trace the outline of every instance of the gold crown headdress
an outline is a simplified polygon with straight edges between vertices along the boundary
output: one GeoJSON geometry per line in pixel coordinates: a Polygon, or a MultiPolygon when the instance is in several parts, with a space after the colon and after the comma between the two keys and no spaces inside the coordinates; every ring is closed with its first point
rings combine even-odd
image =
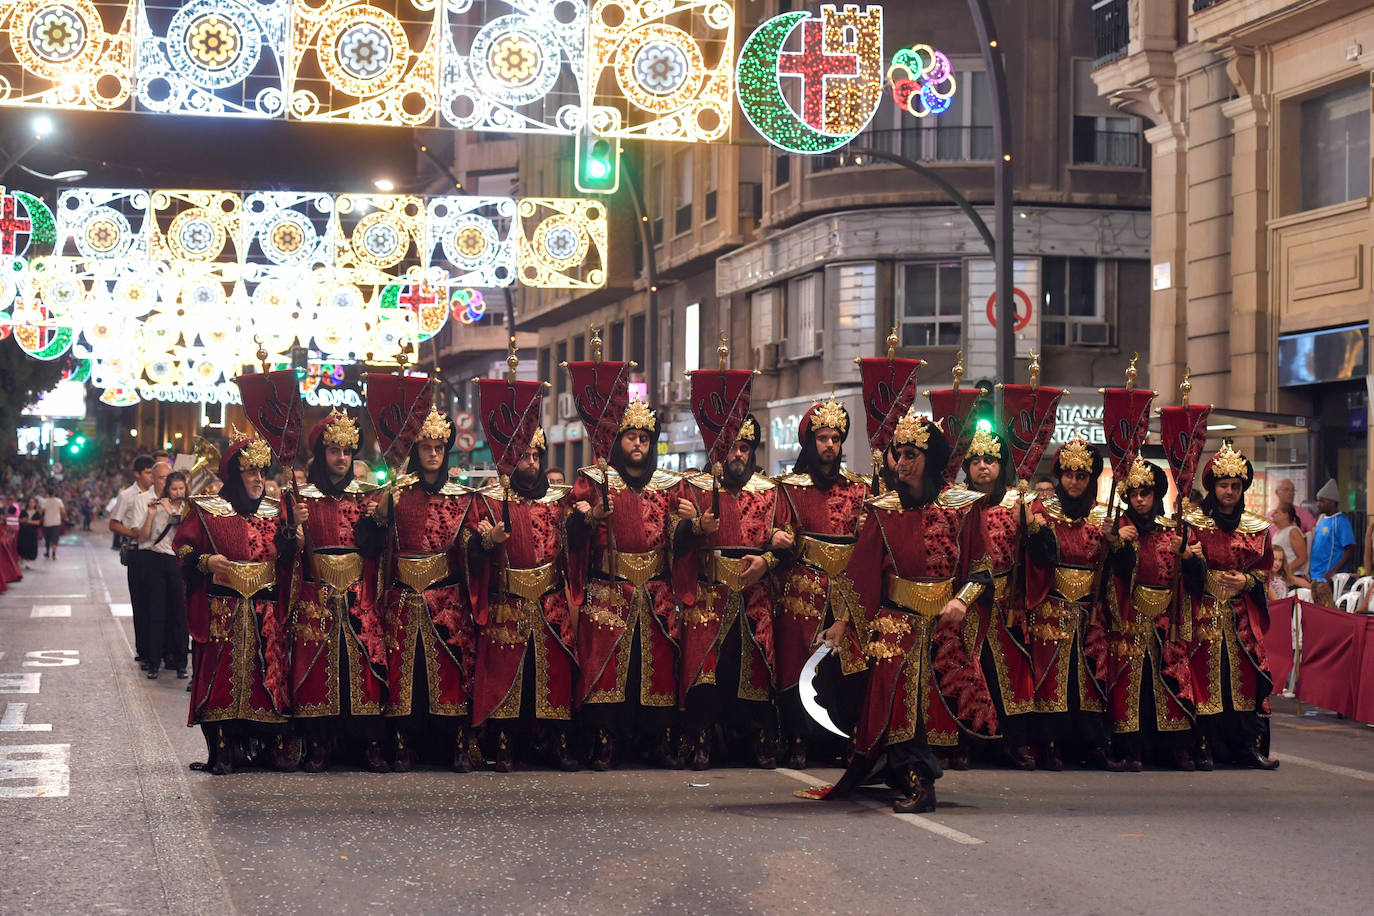
{"type": "Polygon", "coordinates": [[[1214,478],[1219,479],[1230,478],[1249,479],[1249,472],[1245,456],[1234,448],[1230,442],[1226,442],[1213,458],[1211,463],[1214,478]]]}
{"type": "Polygon", "coordinates": [[[542,427],[536,427],[530,441],[530,445],[535,448],[546,451],[547,447],[545,434],[542,427]]]}
{"type": "Polygon", "coordinates": [[[325,446],[337,446],[348,451],[356,451],[359,444],[359,428],[353,418],[337,408],[333,408],[326,419],[326,424],[322,437],[325,446]]]}
{"type": "Polygon", "coordinates": [[[272,452],[266,441],[256,436],[255,431],[251,428],[247,431],[240,431],[231,424],[230,447],[241,446],[238,453],[240,468],[267,468],[272,462],[272,452]]]}
{"type": "Polygon", "coordinates": [[[1141,456],[1137,455],[1129,469],[1128,473],[1120,488],[1123,494],[1135,489],[1145,487],[1153,487],[1155,478],[1152,465],[1145,461],[1141,456]]]}
{"type": "Polygon", "coordinates": [[[909,412],[900,419],[896,425],[892,442],[894,446],[899,445],[911,445],[924,451],[928,447],[930,432],[930,424],[923,418],[914,413],[909,412]]]}
{"type": "Polygon", "coordinates": [[[416,440],[436,440],[447,442],[452,432],[452,428],[445,414],[432,407],[421,427],[416,440]]]}
{"type": "Polygon", "coordinates": [[[1002,457],[1001,443],[995,435],[988,430],[977,427],[966,453],[967,458],[981,457],[1001,461],[1002,457]]]}
{"type": "Polygon", "coordinates": [[[746,418],[742,424],[736,441],[755,442],[758,440],[758,431],[752,418],[746,418]]]}
{"type": "Polygon", "coordinates": [[[1061,470],[1080,470],[1091,475],[1094,463],[1092,450],[1083,439],[1075,437],[1062,447],[1058,454],[1058,462],[1061,470]]]}
{"type": "Polygon", "coordinates": [[[635,397],[629,404],[623,415],[620,425],[620,432],[629,429],[635,429],[652,431],[656,429],[656,414],[644,400],[635,397]]]}
{"type": "Polygon", "coordinates": [[[811,425],[812,429],[825,428],[834,429],[846,434],[849,421],[848,413],[843,406],[832,398],[817,407],[812,416],[811,425]]]}

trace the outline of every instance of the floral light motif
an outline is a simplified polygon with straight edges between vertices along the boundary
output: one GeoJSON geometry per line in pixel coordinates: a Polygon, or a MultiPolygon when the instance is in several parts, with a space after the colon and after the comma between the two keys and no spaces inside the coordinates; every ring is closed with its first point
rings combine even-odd
{"type": "Polygon", "coordinates": [[[383,73],[393,58],[393,48],[386,33],[373,22],[363,22],[349,28],[341,34],[337,42],[337,58],[346,72],[360,80],[371,80],[383,73]]]}
{"type": "Polygon", "coordinates": [[[212,14],[204,16],[193,23],[187,31],[187,51],[191,58],[206,68],[212,70],[221,70],[228,66],[239,56],[241,48],[241,35],[232,22],[220,16],[212,14]]]}
{"type": "Polygon", "coordinates": [[[74,10],[63,5],[55,4],[39,10],[32,18],[29,28],[29,41],[35,52],[45,60],[55,63],[65,63],[78,55],[87,44],[88,36],[84,21],[74,10]]]}
{"type": "Polygon", "coordinates": [[[923,43],[897,51],[886,74],[894,102],[913,116],[920,118],[941,114],[950,107],[957,88],[952,67],[946,55],[923,43]]]}
{"type": "Polygon", "coordinates": [[[685,54],[677,45],[666,41],[651,41],[643,44],[635,56],[634,64],[636,80],[649,92],[658,95],[668,95],[678,90],[685,82],[689,72],[689,63],[685,54]]]}
{"type": "Polygon", "coordinates": [[[527,34],[520,32],[511,32],[497,39],[493,45],[489,57],[489,68],[500,80],[514,86],[524,86],[534,79],[540,68],[542,55],[536,42],[527,34]]]}

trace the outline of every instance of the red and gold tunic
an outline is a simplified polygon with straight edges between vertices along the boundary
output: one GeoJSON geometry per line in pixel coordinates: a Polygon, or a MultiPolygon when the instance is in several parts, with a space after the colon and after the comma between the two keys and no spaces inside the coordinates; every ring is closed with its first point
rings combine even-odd
{"type": "Polygon", "coordinates": [[[979,658],[985,645],[998,683],[1001,706],[998,710],[1000,716],[1017,716],[1034,711],[1034,679],[1025,627],[1026,615],[1022,596],[1013,592],[1011,586],[1021,544],[1021,494],[1009,489],[995,506],[980,500],[977,521],[993,587],[984,592],[976,606],[971,608],[964,626],[965,646],[971,658],[979,658]]]}
{"type": "MultiPolygon", "coordinates": [[[[1109,708],[1115,734],[1140,732],[1141,691],[1151,690],[1155,709],[1154,729],[1160,732],[1185,731],[1192,727],[1191,712],[1192,688],[1186,646],[1170,639],[1171,622],[1178,592],[1179,558],[1174,542],[1178,535],[1176,522],[1159,516],[1155,530],[1141,536],[1134,547],[1118,548],[1133,561],[1127,566],[1116,562],[1109,597],[1109,708]],[[1152,677],[1145,681],[1146,661],[1152,677]]],[[[1118,529],[1132,524],[1126,517],[1118,522],[1118,529]]]]}
{"type": "Polygon", "coordinates": [[[502,522],[506,490],[494,483],[474,497],[473,510],[464,533],[465,543],[481,539],[486,562],[475,560],[469,573],[474,615],[478,628],[476,672],[474,686],[473,725],[481,725],[488,719],[517,719],[521,713],[524,664],[532,648],[534,671],[533,713],[538,720],[569,720],[571,716],[577,621],[564,591],[566,506],[569,487],[552,485],[538,501],[509,494],[509,535],[504,544],[494,545],[477,532],[477,525],[484,519],[495,525],[502,522]]]}
{"type": "Polygon", "coordinates": [[[393,481],[391,538],[383,567],[388,570],[383,619],[387,653],[388,699],[384,715],[403,716],[426,711],[431,715],[456,717],[469,714],[476,640],[471,613],[463,586],[463,565],[457,539],[472,500],[470,489],[448,480],[433,494],[420,485],[418,475],[408,474],[393,481]],[[420,705],[413,695],[417,653],[425,665],[428,694],[420,705]]]}
{"type": "Polygon", "coordinates": [[[178,527],[173,546],[182,563],[197,569],[205,578],[187,597],[188,625],[194,644],[189,725],[240,720],[268,723],[283,723],[290,711],[287,611],[294,558],[279,557],[276,539],[285,522],[278,501],[264,497],[254,515],[238,515],[229,502],[218,496],[191,496],[193,509],[178,527]],[[210,576],[204,560],[218,553],[235,564],[232,576],[210,576]]]}
{"type": "Polygon", "coordinates": [[[573,486],[571,502],[585,501],[594,506],[601,502],[605,476],[609,476],[613,513],[599,524],[586,541],[569,549],[569,590],[580,611],[577,638],[577,655],[580,665],[576,696],[578,705],[633,702],[645,707],[674,708],[677,704],[677,644],[680,637],[680,620],[676,607],[672,576],[674,565],[673,540],[679,521],[676,511],[683,492],[680,475],[657,469],[641,489],[628,486],[616,471],[582,468],[573,486]],[[637,633],[640,647],[639,697],[627,698],[626,693],[633,642],[637,633]]]}
{"type": "Polygon", "coordinates": [[[933,745],[955,746],[961,728],[991,737],[997,730],[996,716],[984,683],[981,695],[969,674],[976,664],[964,654],[959,628],[936,620],[951,598],[958,596],[971,605],[985,588],[969,581],[972,557],[982,557],[973,509],[981,494],[956,485],[946,488],[935,501],[924,506],[903,508],[898,492],[891,491],[866,502],[868,514],[845,574],[857,598],[859,615],[854,621],[870,661],[869,681],[853,744],[860,757],[872,757],[888,746],[918,740],[933,745]]]}
{"type": "MultiPolygon", "coordinates": [[[[746,588],[741,581],[747,555],[767,552],[774,531],[791,528],[790,509],[774,482],[756,473],[738,490],[720,489],[719,528],[714,537],[704,538],[703,549],[695,559],[700,578],[691,601],[684,602],[680,702],[685,702],[688,690],[699,685],[715,685],[719,652],[732,628],[739,626],[740,658],[738,685],[720,685],[741,700],[764,703],[770,700],[775,660],[772,609],[771,575],[746,588]]],[[[702,516],[713,508],[714,498],[712,476],[704,473],[688,477],[683,490],[702,516]]]]}
{"type": "Polygon", "coordinates": [[[1244,511],[1236,531],[1226,532],[1199,509],[1185,515],[1190,543],[1201,543],[1206,567],[1204,591],[1199,595],[1189,595],[1186,599],[1192,629],[1190,657],[1197,716],[1202,717],[1233,711],[1268,714],[1272,682],[1262,637],[1268,626],[1267,604],[1255,597],[1272,567],[1273,557],[1269,521],[1257,515],[1244,511]],[[1240,572],[1246,575],[1246,587],[1237,593],[1220,584],[1220,574],[1229,571],[1240,572]],[[1229,665],[1230,696],[1222,695],[1221,665],[1229,665]]]}
{"type": "MultiPolygon", "coordinates": [[[[827,489],[816,487],[810,474],[791,473],[775,480],[788,502],[797,539],[797,561],[783,576],[774,621],[779,690],[796,688],[802,670],[825,627],[834,620],[833,605],[838,601],[852,604],[852,594],[835,594],[848,581],[839,576],[850,561],[869,491],[867,481],[843,468],[840,479],[827,489]]],[[[850,630],[839,648],[842,671],[847,674],[862,670],[865,662],[856,632],[850,630]]]]}
{"type": "Polygon", "coordinates": [[[326,495],[312,484],[301,488],[298,496],[309,508],[303,578],[293,606],[291,683],[294,713],[297,717],[335,716],[342,713],[341,690],[348,690],[348,712],[353,715],[381,715],[386,697],[386,644],[377,596],[377,559],[364,559],[356,547],[355,529],[358,521],[374,511],[381,491],[375,486],[352,480],[340,496],[326,495]],[[346,659],[347,684],[341,684],[341,661],[346,659]]]}
{"type": "Polygon", "coordinates": [[[1064,713],[1069,711],[1069,677],[1076,679],[1080,710],[1101,713],[1106,707],[1107,654],[1104,629],[1097,606],[1099,578],[1103,568],[1104,542],[1101,527],[1107,520],[1107,507],[1097,503],[1084,519],[1067,519],[1056,496],[1035,499],[1031,511],[1048,519],[1048,527],[1032,533],[1032,537],[1052,537],[1057,560],[1051,565],[1036,561],[1035,551],[1027,547],[1026,600],[1035,688],[1035,709],[1041,713],[1064,713]]]}

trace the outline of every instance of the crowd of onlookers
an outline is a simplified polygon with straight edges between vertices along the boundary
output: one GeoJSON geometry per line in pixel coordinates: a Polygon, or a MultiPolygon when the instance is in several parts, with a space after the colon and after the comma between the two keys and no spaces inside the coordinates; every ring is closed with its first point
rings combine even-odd
{"type": "Polygon", "coordinates": [[[115,495],[125,482],[127,459],[118,454],[111,454],[95,465],[84,464],[77,468],[64,468],[60,462],[50,466],[44,458],[14,455],[0,465],[0,502],[9,533],[15,537],[17,551],[24,568],[32,568],[42,550],[44,559],[56,559],[59,537],[63,531],[74,528],[89,531],[95,522],[107,516],[115,495]]]}

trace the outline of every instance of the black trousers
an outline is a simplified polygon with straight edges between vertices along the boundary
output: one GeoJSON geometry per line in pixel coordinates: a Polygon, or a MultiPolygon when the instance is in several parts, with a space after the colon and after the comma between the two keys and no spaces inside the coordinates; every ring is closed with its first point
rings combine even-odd
{"type": "Polygon", "coordinates": [[[147,595],[149,591],[144,570],[144,559],[146,552],[135,549],[128,551],[126,573],[135,637],[135,650],[137,655],[146,661],[150,658],[147,645],[148,613],[147,595]]]}
{"type": "Polygon", "coordinates": [[[185,585],[175,556],[151,551],[137,551],[141,572],[143,597],[146,611],[144,645],[146,650],[143,654],[150,668],[160,667],[165,656],[171,656],[170,666],[179,670],[186,668],[188,638],[185,585]]]}

